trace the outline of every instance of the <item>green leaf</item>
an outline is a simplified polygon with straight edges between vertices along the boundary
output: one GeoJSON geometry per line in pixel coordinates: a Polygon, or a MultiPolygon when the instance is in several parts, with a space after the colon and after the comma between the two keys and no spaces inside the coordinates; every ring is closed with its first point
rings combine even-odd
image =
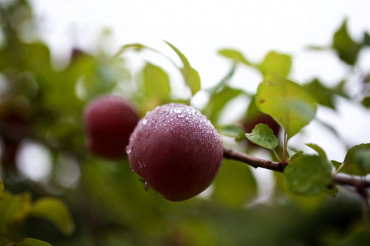
{"type": "Polygon", "coordinates": [[[256,97],[254,96],[252,96],[245,115],[246,120],[249,120],[254,119],[262,114],[262,113],[258,108],[256,104],[256,97]]]}
{"type": "Polygon", "coordinates": [[[325,152],[321,147],[316,144],[311,143],[307,143],[306,145],[316,151],[319,155],[320,156],[326,159],[327,159],[327,156],[325,152]]]}
{"type": "MultiPolygon", "coordinates": [[[[183,66],[180,70],[186,85],[189,87],[193,95],[199,91],[201,87],[201,84],[200,77],[197,71],[192,67],[187,59],[184,55],[184,54],[180,52],[180,50],[170,43],[166,41],[164,42],[171,47],[179,57],[183,64],[183,66]]],[[[162,53],[157,50],[154,49],[144,45],[135,43],[137,44],[129,44],[122,47],[114,56],[114,58],[115,58],[121,55],[130,49],[133,49],[137,51],[140,51],[144,49],[150,50],[156,53],[163,55],[162,53]]],[[[168,58],[167,56],[164,57],[168,58]]],[[[173,62],[172,59],[171,62],[173,62]]]]}
{"type": "Polygon", "coordinates": [[[274,52],[276,51],[270,51],[265,57],[261,64],[257,66],[260,71],[264,77],[269,76],[269,75],[287,77],[289,74],[291,70],[292,63],[292,59],[290,55],[274,52]]]}
{"type": "Polygon", "coordinates": [[[357,60],[358,55],[361,48],[361,45],[355,42],[351,37],[348,32],[347,27],[347,20],[345,19],[340,27],[334,34],[332,42],[332,48],[337,52],[338,56],[341,60],[349,65],[355,65],[357,60]]]}
{"type": "Polygon", "coordinates": [[[368,32],[364,32],[363,45],[366,46],[370,46],[370,34],[368,32]]]}
{"type": "Polygon", "coordinates": [[[255,179],[249,167],[243,163],[232,160],[224,159],[223,164],[214,182],[214,189],[212,195],[213,198],[223,204],[227,205],[231,207],[240,207],[244,205],[251,200],[256,197],[257,193],[257,184],[255,179]]]}
{"type": "MultiPolygon", "coordinates": [[[[305,153],[302,151],[296,151],[292,153],[290,153],[291,156],[289,161],[295,160],[294,159],[299,157],[305,153]]],[[[288,149],[289,151],[289,148],[288,149]]]]}
{"type": "Polygon", "coordinates": [[[251,64],[245,57],[242,53],[236,50],[232,49],[222,49],[218,51],[218,55],[219,54],[223,56],[232,60],[237,63],[241,63],[247,65],[251,65],[251,64]]]}
{"type": "Polygon", "coordinates": [[[327,87],[322,84],[320,80],[316,78],[303,86],[306,90],[306,91],[310,93],[313,98],[315,98],[318,104],[334,109],[335,109],[334,97],[337,95],[337,91],[327,87]]]}
{"type": "Polygon", "coordinates": [[[366,84],[370,84],[370,73],[367,73],[363,79],[363,83],[366,84]]]}
{"type": "Polygon", "coordinates": [[[0,236],[0,246],[8,246],[9,245],[10,246],[12,242],[9,240],[5,238],[0,236]]]}
{"type": "Polygon", "coordinates": [[[12,226],[16,224],[24,221],[29,214],[31,210],[31,197],[28,193],[24,193],[19,195],[13,195],[7,192],[3,192],[3,196],[0,200],[0,234],[6,234],[12,226]]]}
{"type": "Polygon", "coordinates": [[[50,246],[52,245],[48,243],[43,241],[31,238],[26,238],[21,241],[16,243],[15,245],[18,246],[50,246]]]}
{"type": "Polygon", "coordinates": [[[192,93],[193,96],[195,94],[200,90],[201,86],[200,77],[197,71],[192,67],[187,59],[180,51],[180,50],[170,43],[166,41],[165,41],[176,53],[180,58],[183,64],[183,68],[180,69],[185,82],[190,89],[192,93]]]}
{"type": "Polygon", "coordinates": [[[336,186],[332,186],[334,187],[329,188],[325,191],[326,193],[327,194],[331,196],[332,197],[336,197],[336,195],[339,191],[339,190],[336,186]]]}
{"type": "Polygon", "coordinates": [[[278,140],[273,131],[268,125],[264,124],[257,124],[251,133],[246,133],[245,135],[249,140],[258,145],[262,147],[267,149],[274,150],[278,145],[278,140]]]}
{"type": "Polygon", "coordinates": [[[31,215],[36,217],[40,217],[45,219],[53,223],[64,235],[68,236],[72,234],[75,230],[75,226],[69,210],[65,204],[59,199],[50,197],[45,197],[47,198],[42,198],[36,201],[33,205],[31,215]]]}
{"type": "Polygon", "coordinates": [[[315,51],[325,51],[330,49],[330,47],[323,46],[313,45],[309,45],[305,47],[305,49],[315,51]]]}
{"type": "Polygon", "coordinates": [[[112,57],[115,58],[116,58],[120,56],[126,52],[127,50],[132,49],[136,51],[140,51],[144,49],[151,49],[151,48],[139,43],[132,43],[134,44],[129,44],[122,46],[118,52],[112,57]]]}
{"type": "Polygon", "coordinates": [[[347,80],[343,79],[342,79],[338,84],[331,88],[328,89],[332,89],[336,95],[343,97],[347,99],[352,99],[351,96],[349,96],[347,88],[346,89],[347,80]]]}
{"type": "Polygon", "coordinates": [[[109,93],[115,88],[118,83],[128,77],[128,73],[122,66],[123,64],[118,60],[90,59],[91,60],[86,59],[84,64],[85,70],[81,77],[80,82],[85,94],[84,97],[89,100],[98,96],[105,93],[109,93]]]}
{"type": "Polygon", "coordinates": [[[274,119],[277,122],[282,126],[288,135],[288,139],[295,135],[315,117],[317,107],[314,99],[299,85],[289,80],[281,78],[276,78],[272,79],[267,79],[260,84],[257,91],[256,102],[257,107],[264,113],[271,115],[274,119]]]}
{"type": "Polygon", "coordinates": [[[146,63],[142,71],[144,91],[145,96],[148,98],[154,98],[162,102],[167,99],[169,98],[171,90],[170,84],[170,80],[168,74],[161,68],[150,63],[146,63]]]}
{"type": "Polygon", "coordinates": [[[220,128],[220,134],[223,135],[235,138],[237,142],[238,141],[242,141],[244,138],[244,131],[241,127],[234,125],[227,125],[220,128]]]}
{"type": "MultiPolygon", "coordinates": [[[[365,143],[367,144],[363,144],[357,145],[351,148],[347,153],[343,162],[343,163],[343,167],[340,170],[340,172],[352,175],[365,175],[370,174],[370,143],[365,143]]],[[[338,162],[332,162],[334,166],[338,169],[342,164],[342,163],[338,162]]]]}
{"type": "Polygon", "coordinates": [[[368,97],[364,97],[361,103],[362,103],[363,106],[367,108],[370,108],[370,96],[366,96],[368,97]]]}
{"type": "Polygon", "coordinates": [[[331,173],[331,166],[328,161],[324,158],[320,156],[314,155],[300,155],[300,156],[291,160],[285,169],[285,180],[288,187],[292,192],[301,195],[316,195],[323,192],[327,190],[328,186],[332,182],[331,173]]]}
{"type": "Polygon", "coordinates": [[[212,123],[217,125],[217,122],[221,113],[222,113],[223,108],[227,105],[227,103],[238,96],[242,95],[244,93],[243,90],[234,88],[227,86],[224,87],[224,88],[217,93],[212,96],[209,101],[205,109],[204,113],[212,123]]]}
{"type": "Polygon", "coordinates": [[[277,136],[279,135],[281,130],[281,126],[269,115],[261,112],[258,108],[256,104],[256,99],[253,95],[249,104],[243,120],[243,125],[244,129],[247,133],[251,132],[256,125],[260,123],[268,125],[273,131],[276,137],[277,136]]]}
{"type": "MultiPolygon", "coordinates": [[[[40,75],[46,76],[52,71],[50,50],[48,46],[46,44],[39,42],[33,42],[35,43],[30,43],[23,46],[25,48],[24,52],[24,57],[22,62],[25,62],[26,69],[28,69],[32,70],[35,74],[40,75]]],[[[17,59],[21,59],[18,56],[17,59]]]]}
{"type": "Polygon", "coordinates": [[[0,198],[2,198],[4,193],[4,186],[2,181],[0,178],[0,198]]]}
{"type": "Polygon", "coordinates": [[[342,163],[334,160],[331,160],[332,165],[337,169],[342,165],[342,163]]]}

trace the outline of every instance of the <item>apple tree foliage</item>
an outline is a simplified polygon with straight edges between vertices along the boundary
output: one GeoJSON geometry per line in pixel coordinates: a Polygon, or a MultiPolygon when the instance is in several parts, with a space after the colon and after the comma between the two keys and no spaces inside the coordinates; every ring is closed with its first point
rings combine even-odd
{"type": "MultiPolygon", "coordinates": [[[[219,58],[231,64],[228,73],[210,88],[202,88],[201,75],[175,43],[163,42],[165,52],[139,43],[125,45],[115,54],[105,53],[103,45],[99,50],[87,52],[76,46],[71,52],[70,59],[62,68],[58,68],[47,44],[38,37],[38,30],[31,6],[26,0],[0,2],[0,165],[0,246],[14,245],[226,245],[366,245],[370,241],[369,222],[369,206],[370,142],[349,146],[333,126],[317,119],[317,110],[324,107],[334,114],[338,112],[337,99],[341,98],[370,111],[370,67],[359,68],[358,60],[361,53],[369,49],[370,35],[366,31],[361,39],[352,38],[345,19],[334,33],[331,44],[322,47],[310,46],[306,52],[331,52],[349,68],[349,76],[330,87],[318,77],[308,81],[296,81],[291,75],[294,60],[292,55],[271,51],[259,61],[252,61],[240,51],[230,48],[218,50],[219,58]],[[152,190],[146,191],[138,175],[130,170],[127,158],[115,161],[94,156],[86,147],[82,115],[85,105],[99,95],[108,94],[120,95],[131,101],[141,117],[157,106],[173,102],[191,105],[198,92],[206,96],[207,100],[199,109],[211,121],[223,138],[225,151],[233,149],[233,158],[225,158],[216,179],[205,193],[182,202],[169,202],[152,190]],[[329,133],[335,135],[348,148],[344,160],[331,160],[319,143],[304,143],[311,151],[297,147],[290,140],[304,131],[306,126],[316,120],[329,133]],[[30,143],[36,144],[47,150],[49,168],[46,177],[36,179],[23,173],[20,156],[30,143]],[[253,69],[261,75],[261,81],[256,92],[246,91],[231,84],[238,70],[244,68],[253,69]],[[249,103],[237,121],[226,125],[222,123],[229,106],[239,98],[249,103]],[[129,62],[133,57],[140,60],[140,68],[132,69],[129,62]],[[354,83],[361,88],[360,94],[353,96],[349,92],[354,83]],[[275,164],[275,171],[263,170],[270,175],[261,177],[260,169],[267,168],[275,164]],[[260,165],[257,171],[246,165],[251,160],[260,165]],[[244,126],[253,122],[253,129],[246,132],[244,126]],[[175,93],[180,83],[183,93],[175,93]],[[263,196],[271,183],[271,188],[267,196],[263,196]],[[350,81],[354,76],[361,81],[350,81]],[[153,56],[164,62],[156,62],[153,56]],[[71,177],[77,177],[72,183],[71,177]]],[[[41,161],[31,157],[30,162],[41,161]]]]}

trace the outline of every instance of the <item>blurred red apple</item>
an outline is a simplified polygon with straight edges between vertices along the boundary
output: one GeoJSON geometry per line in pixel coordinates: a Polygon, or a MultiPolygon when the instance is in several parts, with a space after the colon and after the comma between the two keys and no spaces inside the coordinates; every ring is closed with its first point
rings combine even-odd
{"type": "Polygon", "coordinates": [[[128,100],[114,95],[106,95],[99,97],[89,103],[85,108],[84,117],[86,137],[89,150],[95,155],[111,159],[121,159],[126,156],[125,149],[129,141],[129,138],[136,125],[139,120],[139,118],[135,110],[128,100]]]}

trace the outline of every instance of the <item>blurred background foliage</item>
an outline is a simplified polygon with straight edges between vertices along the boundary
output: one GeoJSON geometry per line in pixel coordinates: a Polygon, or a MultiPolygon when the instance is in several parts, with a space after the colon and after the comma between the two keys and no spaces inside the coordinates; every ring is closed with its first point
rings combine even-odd
{"type": "MultiPolygon", "coordinates": [[[[270,155],[246,140],[235,142],[233,138],[250,131],[256,123],[268,123],[276,135],[282,134],[278,124],[273,125],[271,117],[260,112],[254,102],[254,96],[244,90],[230,86],[229,81],[240,66],[249,66],[261,73],[264,78],[270,75],[289,77],[292,65],[291,55],[270,51],[261,62],[252,62],[240,52],[232,49],[219,50],[220,58],[230,60],[230,71],[213,88],[201,88],[199,75],[186,58],[176,47],[168,43],[181,62],[175,62],[163,53],[140,44],[126,45],[114,56],[105,52],[103,46],[93,52],[88,52],[76,47],[70,51],[70,61],[62,68],[56,68],[47,44],[38,37],[38,31],[31,5],[25,0],[0,2],[0,141],[1,145],[0,226],[0,245],[7,245],[11,242],[20,242],[16,245],[48,245],[42,241],[55,245],[229,245],[366,245],[370,240],[368,215],[363,208],[363,200],[349,189],[341,188],[334,198],[324,194],[313,196],[300,196],[292,194],[286,187],[282,174],[278,173],[262,176],[248,166],[235,161],[225,160],[220,172],[212,186],[199,196],[180,203],[168,202],[151,189],[147,193],[137,175],[130,171],[128,160],[112,161],[92,156],[86,149],[82,117],[84,105],[100,94],[113,93],[131,100],[141,116],[158,105],[170,102],[191,103],[191,98],[199,91],[206,94],[208,99],[201,110],[223,134],[224,145],[249,153],[275,159],[274,155],[270,155]],[[221,121],[229,102],[240,97],[250,102],[240,120],[232,126],[224,126],[221,121]],[[133,71],[128,64],[126,54],[131,52],[149,52],[168,61],[168,67],[159,66],[144,58],[139,69],[133,71]],[[180,96],[174,92],[174,84],[168,71],[176,67],[184,82],[180,96]]],[[[332,88],[317,79],[304,83],[303,88],[315,98],[319,106],[336,110],[335,98],[339,96],[356,101],[365,108],[370,108],[370,75],[364,72],[363,77],[361,95],[355,99],[347,94],[348,85],[345,78],[332,88]]],[[[332,44],[327,47],[308,47],[313,50],[333,50],[343,62],[354,68],[360,52],[370,45],[369,33],[365,32],[362,40],[353,40],[347,31],[346,19],[333,36],[332,44]]],[[[328,131],[336,132],[330,125],[325,125],[328,131]]]]}

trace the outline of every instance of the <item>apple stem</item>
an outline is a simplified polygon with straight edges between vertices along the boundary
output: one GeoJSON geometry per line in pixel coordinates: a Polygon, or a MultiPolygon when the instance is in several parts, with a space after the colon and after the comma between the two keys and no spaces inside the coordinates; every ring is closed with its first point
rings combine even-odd
{"type": "Polygon", "coordinates": [[[337,175],[344,166],[345,164],[345,162],[343,162],[338,168],[335,172],[334,175],[337,175]]]}
{"type": "Polygon", "coordinates": [[[288,140],[287,133],[285,130],[284,134],[284,138],[283,151],[283,155],[282,159],[283,157],[281,164],[284,168],[285,167],[287,163],[287,158],[286,160],[287,154],[287,144],[288,140]]]}
{"type": "Polygon", "coordinates": [[[282,162],[280,158],[276,152],[274,148],[273,150],[272,150],[275,156],[279,162],[280,164],[282,162]]]}

